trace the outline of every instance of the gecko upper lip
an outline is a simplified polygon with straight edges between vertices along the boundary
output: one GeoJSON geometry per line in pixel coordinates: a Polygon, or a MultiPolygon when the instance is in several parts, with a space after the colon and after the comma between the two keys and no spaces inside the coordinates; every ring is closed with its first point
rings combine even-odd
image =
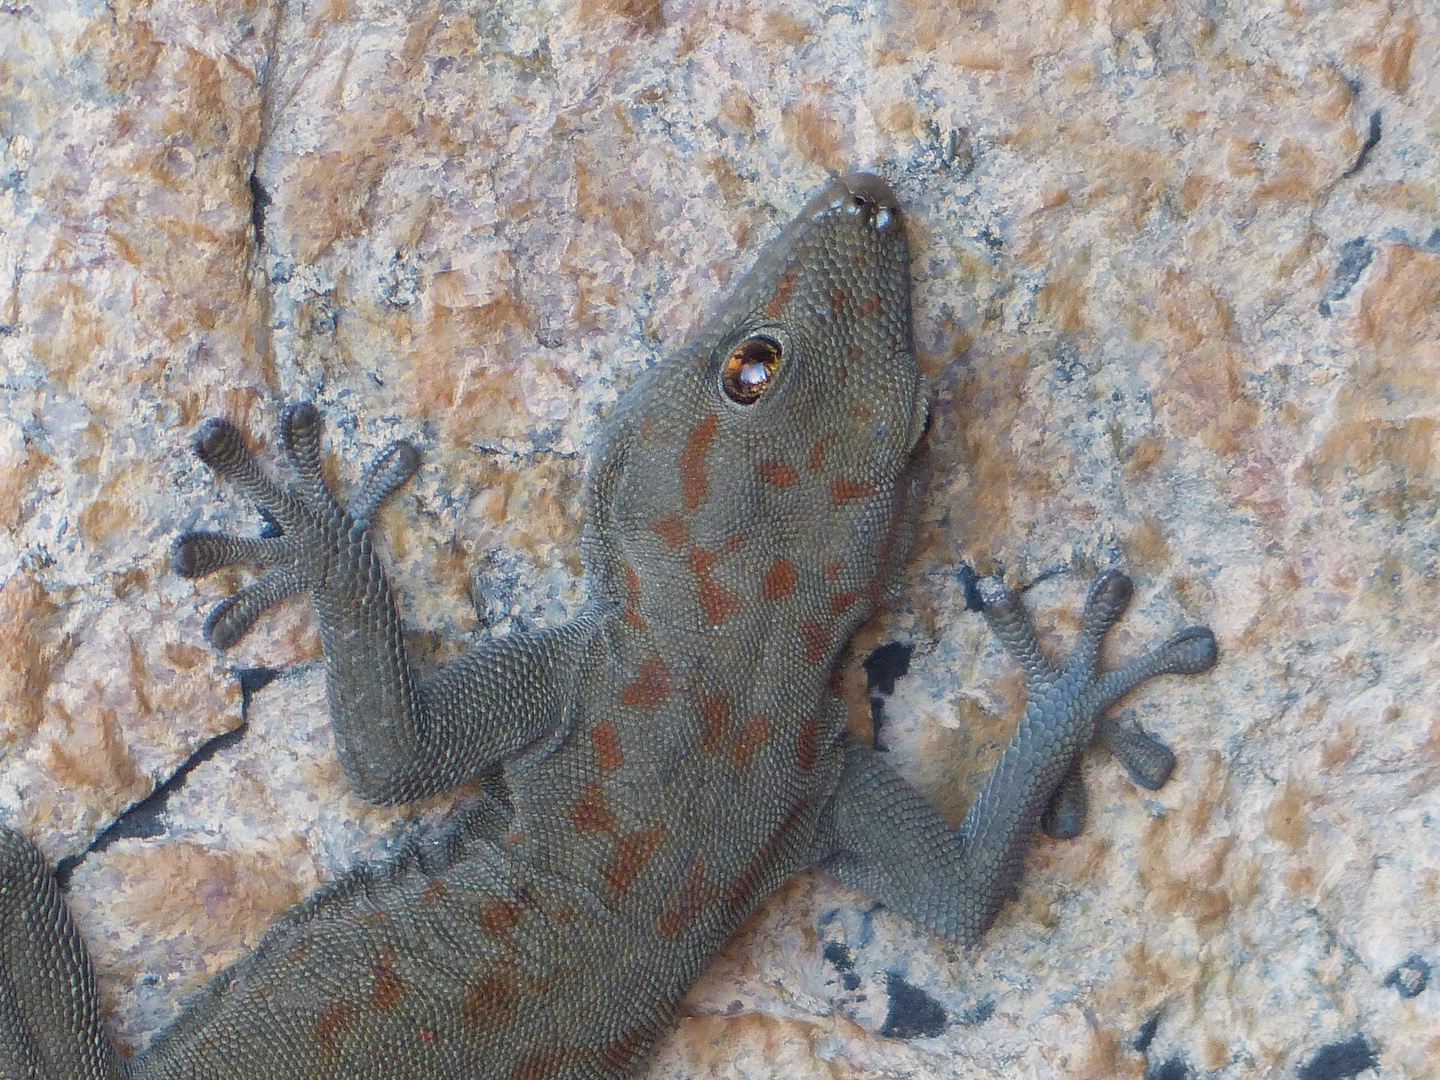
{"type": "Polygon", "coordinates": [[[874,174],[861,172],[848,174],[835,181],[820,200],[831,210],[846,210],[853,213],[864,214],[879,230],[888,231],[897,227],[900,217],[899,202],[894,193],[882,178],[874,174]]]}
{"type": "Polygon", "coordinates": [[[845,175],[838,181],[838,185],[843,185],[851,193],[884,208],[894,211],[899,209],[898,200],[892,190],[880,176],[871,173],[859,172],[845,175]]]}

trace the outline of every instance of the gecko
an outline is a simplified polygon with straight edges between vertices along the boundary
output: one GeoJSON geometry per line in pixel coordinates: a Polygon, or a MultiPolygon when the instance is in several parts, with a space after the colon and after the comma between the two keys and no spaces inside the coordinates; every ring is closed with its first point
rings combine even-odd
{"type": "Polygon", "coordinates": [[[898,582],[915,529],[929,408],[912,341],[909,260],[902,207],[882,178],[861,172],[831,182],[764,250],[732,295],[686,347],[642,375],[614,410],[593,452],[581,533],[587,602],[564,624],[485,638],[422,682],[409,665],[397,602],[370,531],[377,508],[419,468],[419,451],[404,441],[383,450],[347,502],[322,478],[322,417],[312,404],[289,405],[279,425],[293,483],[276,482],[229,420],[210,419],[194,439],[200,460],[261,509],[271,526],[259,537],[191,531],[173,543],[172,568],[191,578],[240,562],[266,571],[213,609],[204,634],[218,650],[235,643],[271,604],[307,592],[318,615],[335,749],[352,789],[376,803],[408,802],[482,777],[481,794],[387,862],[363,865],[322,887],[272,925],[253,952],[215,977],[137,1057],[122,1062],[105,1033],[92,969],[46,860],[18,831],[0,828],[0,1073],[9,1078],[410,1078],[414,1080],[619,1078],[640,1064],[690,986],[750,912],[793,874],[815,866],[951,941],[975,943],[1014,888],[1033,833],[1074,834],[1083,816],[1082,750],[1105,743],[1141,783],[1158,787],[1174,763],[1164,744],[1107,716],[1115,700],[1156,674],[1204,672],[1218,656],[1210,629],[1189,627],[1145,655],[1101,671],[1097,654],[1130,599],[1130,579],[1111,569],[1092,582],[1073,650],[1063,666],[1046,659],[1020,597],[998,579],[968,580],[967,596],[1023,670],[1029,699],[1016,731],[957,831],[872,748],[849,734],[834,675],[844,648],[898,582]]]}

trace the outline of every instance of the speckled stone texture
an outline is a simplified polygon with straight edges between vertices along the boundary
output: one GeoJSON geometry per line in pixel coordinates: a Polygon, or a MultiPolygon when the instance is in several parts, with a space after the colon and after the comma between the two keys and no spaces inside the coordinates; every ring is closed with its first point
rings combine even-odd
{"type": "Polygon", "coordinates": [[[1213,625],[1223,654],[1211,675],[1150,685],[1129,704],[1179,755],[1175,778],[1159,793],[1138,792],[1111,760],[1090,765],[1091,819],[1078,841],[1036,843],[1019,896],[979,947],[965,953],[814,873],[794,881],[758,914],[696,988],[644,1077],[1440,1078],[1440,645],[1440,461],[1440,12],[1426,0],[1034,0],[792,6],[609,0],[559,4],[0,3],[0,813],[71,870],[70,904],[92,948],[116,1036],[138,1047],[289,903],[452,805],[371,809],[347,793],[330,747],[315,625],[303,603],[287,603],[223,658],[204,646],[199,628],[225,581],[183,582],[166,568],[175,534],[248,519],[188,451],[198,421],[221,413],[273,447],[277,404],[307,397],[326,409],[343,481],[390,438],[414,438],[427,464],[381,518],[406,616],[425,656],[444,658],[479,631],[559,620],[579,606],[578,514],[589,440],[636,373],[687,338],[771,234],[835,171],[879,168],[910,208],[917,342],[934,386],[934,479],[904,600],[859,639],[847,681],[857,729],[868,731],[874,695],[891,759],[957,820],[1014,722],[1023,682],[960,595],[961,562],[1026,583],[1065,567],[1030,592],[1044,636],[1065,645],[1091,570],[1118,563],[1136,576],[1137,602],[1111,644],[1119,658],[1189,622],[1213,625]],[[868,693],[859,661],[884,642],[911,646],[908,675],[868,693]]]}

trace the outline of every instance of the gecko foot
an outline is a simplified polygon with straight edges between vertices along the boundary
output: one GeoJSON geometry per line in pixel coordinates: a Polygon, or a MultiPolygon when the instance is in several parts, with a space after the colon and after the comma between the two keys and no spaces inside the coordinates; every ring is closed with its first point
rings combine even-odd
{"type": "Polygon", "coordinates": [[[1097,576],[1086,600],[1080,633],[1068,660],[1058,668],[1041,651],[1032,623],[1017,594],[996,579],[988,579],[981,590],[982,610],[997,636],[1022,667],[1029,691],[1028,721],[1042,726],[1054,743],[1054,757],[1067,763],[1041,818],[1041,827],[1052,837],[1069,838],[1081,832],[1086,810],[1086,797],[1079,769],[1082,750],[1097,742],[1119,759],[1136,783],[1153,791],[1165,783],[1175,764],[1174,753],[1135,724],[1132,717],[1112,718],[1106,714],[1118,699],[1143,682],[1163,673],[1195,674],[1210,669],[1218,659],[1215,638],[1207,626],[1186,628],[1147,654],[1104,672],[1097,670],[1098,655],[1105,636],[1125,612],[1133,592],[1129,577],[1112,569],[1097,576]]]}
{"type": "Polygon", "coordinates": [[[177,574],[194,579],[239,562],[264,567],[264,576],[217,604],[205,623],[204,634],[214,647],[224,650],[240,639],[264,609],[295,592],[316,589],[345,580],[365,581],[373,555],[368,536],[369,523],[385,498],[406,482],[419,466],[419,452],[408,442],[394,442],[375,461],[348,509],[333,494],[322,473],[320,439],[322,424],[319,412],[307,402],[286,407],[281,419],[282,440],[297,481],[288,487],[279,486],[262,469],[246,447],[241,432],[227,420],[211,417],[197,432],[194,445],[197,456],[216,473],[233,483],[256,506],[269,524],[260,537],[239,537],[224,533],[195,531],[179,536],[172,545],[171,564],[177,574]]]}

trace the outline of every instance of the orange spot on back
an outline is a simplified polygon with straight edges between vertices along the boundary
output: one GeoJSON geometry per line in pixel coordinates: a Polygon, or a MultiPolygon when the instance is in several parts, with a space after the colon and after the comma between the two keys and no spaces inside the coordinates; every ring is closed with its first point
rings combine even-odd
{"type": "Polygon", "coordinates": [[[371,1006],[377,1010],[384,1010],[393,1006],[403,994],[405,987],[392,966],[384,961],[377,961],[373,970],[374,977],[371,988],[371,1006]]]}
{"type": "Polygon", "coordinates": [[[827,438],[823,437],[814,443],[809,454],[808,467],[813,471],[819,471],[823,466],[824,458],[826,451],[827,438]]]}
{"type": "Polygon", "coordinates": [[[604,720],[591,730],[590,738],[597,755],[597,760],[601,770],[611,771],[620,767],[623,763],[623,757],[613,723],[604,720]]]}
{"type": "Polygon", "coordinates": [[[600,784],[592,781],[586,784],[583,794],[571,814],[571,822],[580,833],[587,834],[612,831],[615,826],[615,819],[605,802],[604,792],[600,784]]]}
{"type": "Polygon", "coordinates": [[[509,900],[494,900],[484,905],[479,914],[479,921],[485,932],[493,936],[502,936],[506,934],[518,924],[521,912],[520,906],[509,900]]]}
{"type": "Polygon", "coordinates": [[[832,501],[836,506],[844,502],[859,499],[874,494],[875,490],[874,486],[866,483],[856,482],[841,478],[832,482],[831,489],[832,501]]]}
{"type": "Polygon", "coordinates": [[[703,905],[702,897],[704,884],[705,862],[697,856],[690,863],[684,879],[676,889],[665,909],[657,920],[656,931],[662,938],[674,938],[689,926],[703,905]]]}
{"type": "Polygon", "coordinates": [[[819,723],[813,718],[807,718],[801,722],[797,733],[796,744],[797,763],[801,770],[808,772],[814,769],[817,759],[819,728],[819,723]]]}
{"type": "Polygon", "coordinates": [[[420,902],[426,904],[435,903],[444,897],[449,891],[447,882],[443,879],[438,878],[429,882],[421,891],[419,895],[420,902]]]}
{"type": "Polygon", "coordinates": [[[830,634],[829,627],[823,624],[811,621],[800,624],[799,629],[803,645],[805,662],[813,666],[822,663],[828,651],[830,634]]]}
{"type": "Polygon", "coordinates": [[[845,305],[847,300],[847,295],[842,291],[837,289],[832,291],[831,300],[832,310],[838,312],[842,310],[845,305]]]}
{"type": "Polygon", "coordinates": [[[880,297],[876,296],[869,296],[860,304],[860,310],[862,314],[867,316],[872,314],[879,309],[881,302],[880,297]]]}
{"type": "Polygon", "coordinates": [[[505,1024],[519,996],[518,987],[514,982],[495,978],[485,978],[476,982],[466,993],[462,1001],[462,1015],[469,1026],[485,1029],[495,1029],[505,1024]]]}
{"type": "Polygon", "coordinates": [[[749,719],[734,741],[731,748],[731,757],[736,769],[743,769],[749,762],[755,753],[769,738],[772,732],[771,726],[766,716],[758,715],[749,719]]]}
{"type": "Polygon", "coordinates": [[[560,1056],[551,1050],[540,1050],[527,1053],[512,1069],[509,1080],[551,1080],[558,1075],[564,1063],[560,1056]]]}
{"type": "Polygon", "coordinates": [[[777,557],[765,575],[762,584],[762,594],[764,598],[773,600],[787,597],[793,594],[797,579],[797,572],[793,563],[782,557],[777,557]]]}
{"type": "Polygon", "coordinates": [[[631,627],[638,630],[642,630],[646,628],[647,622],[634,606],[630,603],[622,615],[622,620],[631,627]]]}
{"type": "Polygon", "coordinates": [[[842,568],[842,564],[838,562],[827,563],[823,568],[823,573],[827,579],[833,581],[838,580],[842,568]]]}
{"type": "Polygon", "coordinates": [[[651,524],[651,529],[671,550],[676,549],[685,543],[688,533],[688,528],[682,519],[674,515],[660,518],[651,524]]]}
{"type": "Polygon", "coordinates": [[[623,563],[622,568],[626,580],[628,589],[632,593],[638,593],[640,588],[640,581],[637,573],[633,566],[628,563],[623,563]]]}
{"type": "Polygon", "coordinates": [[[705,729],[702,747],[707,753],[714,752],[717,748],[728,722],[728,704],[721,695],[698,695],[696,700],[700,707],[705,729]]]}
{"type": "Polygon", "coordinates": [[[718,420],[717,414],[712,413],[697,424],[688,437],[684,449],[680,452],[679,461],[683,504],[686,512],[695,511],[707,492],[707,481],[705,469],[705,457],[714,436],[718,420]]]}
{"type": "Polygon", "coordinates": [[[635,679],[625,687],[620,696],[620,705],[632,707],[651,707],[667,699],[670,694],[669,673],[657,654],[652,652],[641,668],[635,679]]]}
{"type": "Polygon", "coordinates": [[[702,583],[698,591],[698,598],[703,608],[707,626],[718,626],[730,615],[739,609],[740,601],[736,596],[712,580],[707,578],[702,583]]]}
{"type": "Polygon", "coordinates": [[[597,1054],[600,1064],[606,1068],[618,1073],[637,1063],[641,1054],[649,1045],[651,1038],[647,1028],[639,1028],[601,1047],[597,1054]]]}
{"type": "Polygon", "coordinates": [[[688,557],[688,562],[692,571],[697,577],[704,578],[717,558],[716,554],[698,546],[692,548],[688,557]]]}
{"type": "Polygon", "coordinates": [[[339,1048],[347,1033],[352,1010],[349,1005],[339,1002],[335,1002],[326,1007],[317,1018],[315,1026],[315,1037],[323,1051],[332,1053],[339,1048]]]}
{"type": "Polygon", "coordinates": [[[614,862],[606,877],[607,884],[616,895],[624,895],[643,866],[659,845],[663,837],[663,831],[657,828],[651,828],[623,837],[618,843],[614,862]]]}
{"type": "Polygon", "coordinates": [[[761,460],[757,465],[757,471],[764,480],[777,487],[783,488],[791,486],[797,480],[797,474],[795,469],[789,465],[771,460],[761,460]]]}

